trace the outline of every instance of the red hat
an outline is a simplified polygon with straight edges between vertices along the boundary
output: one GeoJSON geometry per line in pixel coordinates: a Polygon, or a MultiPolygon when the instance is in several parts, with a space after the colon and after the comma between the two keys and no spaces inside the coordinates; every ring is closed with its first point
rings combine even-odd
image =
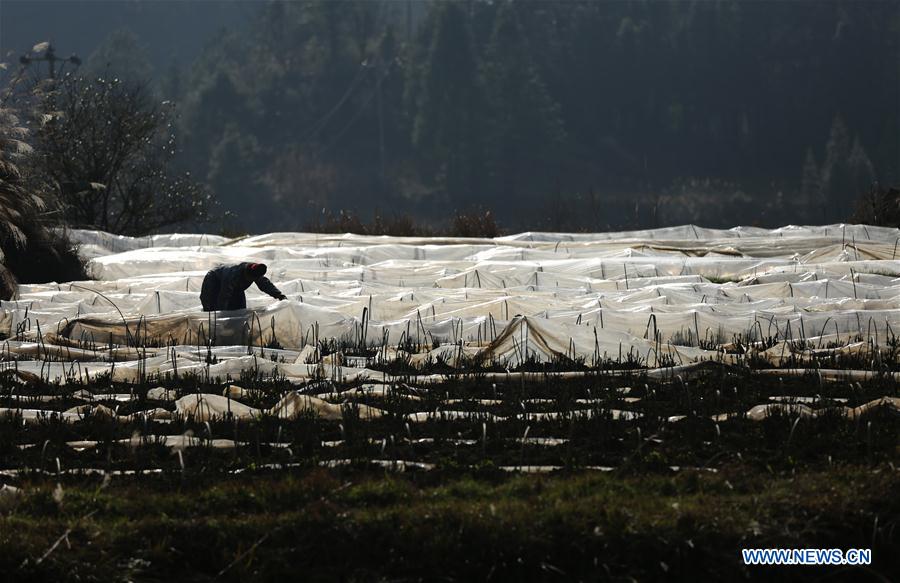
{"type": "Polygon", "coordinates": [[[265,264],[257,263],[252,263],[248,265],[247,270],[251,277],[255,280],[265,275],[267,271],[267,267],[265,264]]]}

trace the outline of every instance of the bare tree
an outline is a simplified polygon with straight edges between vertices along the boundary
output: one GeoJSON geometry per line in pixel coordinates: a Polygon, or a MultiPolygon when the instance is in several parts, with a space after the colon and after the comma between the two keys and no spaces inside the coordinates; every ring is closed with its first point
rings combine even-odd
{"type": "Polygon", "coordinates": [[[43,171],[58,184],[68,224],[75,227],[96,228],[120,234],[139,235],[180,223],[205,221],[211,205],[210,195],[186,173],[173,172],[173,159],[176,153],[173,104],[167,102],[157,103],[144,85],[106,77],[86,78],[69,75],[59,81],[44,96],[36,146],[43,171]]]}

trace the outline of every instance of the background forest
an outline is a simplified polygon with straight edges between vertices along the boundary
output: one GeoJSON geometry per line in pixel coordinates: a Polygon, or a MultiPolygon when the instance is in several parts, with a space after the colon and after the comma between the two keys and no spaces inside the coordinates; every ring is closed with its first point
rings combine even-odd
{"type": "MultiPolygon", "coordinates": [[[[341,211],[359,217],[407,215],[426,224],[439,224],[455,212],[492,211],[506,229],[596,230],[687,223],[719,226],[838,222],[851,218],[858,198],[874,184],[896,185],[900,176],[900,6],[897,2],[577,1],[343,2],[318,0],[300,2],[180,3],[171,21],[161,22],[152,3],[77,3],[78,19],[93,12],[107,29],[91,48],[60,46],[71,38],[65,30],[52,39],[62,53],[81,49],[82,65],[69,68],[70,97],[100,77],[127,90],[143,87],[139,106],[163,117],[170,167],[190,174],[190,194],[228,231],[300,230],[331,219],[341,211]],[[112,21],[110,10],[135,12],[112,21]]],[[[17,40],[29,30],[13,30],[31,9],[24,3],[3,3],[3,49],[21,54],[43,36],[17,40]]],[[[190,205],[166,221],[121,221],[116,230],[132,234],[168,228],[192,213],[190,205]]],[[[75,216],[80,226],[103,226],[91,212],[75,216]]],[[[69,177],[56,182],[98,184],[102,179],[69,177]]],[[[183,180],[164,183],[167,190],[186,188],[183,180]]],[[[47,75],[35,65],[30,75],[47,75]]]]}

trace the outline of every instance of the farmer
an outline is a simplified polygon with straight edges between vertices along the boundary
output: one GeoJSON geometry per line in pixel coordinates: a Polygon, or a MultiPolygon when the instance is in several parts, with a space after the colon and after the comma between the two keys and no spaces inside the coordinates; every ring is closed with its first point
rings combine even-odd
{"type": "Polygon", "coordinates": [[[246,298],[244,292],[254,282],[260,290],[279,300],[288,299],[265,275],[267,268],[266,264],[245,262],[235,265],[227,265],[218,267],[208,272],[203,281],[200,297],[204,311],[235,310],[246,308],[246,298]]]}

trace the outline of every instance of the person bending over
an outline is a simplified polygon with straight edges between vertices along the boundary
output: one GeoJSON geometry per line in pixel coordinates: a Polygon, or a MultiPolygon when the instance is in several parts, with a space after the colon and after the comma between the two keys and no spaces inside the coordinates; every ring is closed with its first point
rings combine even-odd
{"type": "Polygon", "coordinates": [[[245,262],[235,265],[225,265],[210,270],[206,275],[202,285],[200,297],[204,311],[235,310],[246,308],[245,290],[253,283],[263,292],[279,300],[288,299],[265,275],[267,268],[266,264],[245,262]]]}

